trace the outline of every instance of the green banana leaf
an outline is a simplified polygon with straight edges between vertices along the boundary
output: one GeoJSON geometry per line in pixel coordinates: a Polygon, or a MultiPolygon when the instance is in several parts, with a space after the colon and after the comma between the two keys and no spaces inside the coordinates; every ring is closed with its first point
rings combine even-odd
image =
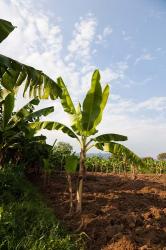
{"type": "Polygon", "coordinates": [[[54,112],[54,108],[52,105],[51,107],[47,107],[36,111],[30,114],[26,117],[26,120],[29,121],[29,120],[34,118],[38,118],[42,116],[46,116],[53,112],[54,112]]]}
{"type": "Polygon", "coordinates": [[[79,103],[76,109],[76,113],[70,116],[72,126],[71,124],[71,126],[74,131],[79,135],[82,135],[83,134],[82,123],[82,115],[81,108],[81,104],[79,103]]]}
{"type": "Polygon", "coordinates": [[[17,119],[15,120],[19,119],[24,118],[30,115],[32,109],[33,110],[35,105],[36,107],[40,102],[41,101],[37,98],[35,98],[30,101],[19,110],[17,111],[15,115],[14,115],[12,120],[17,119]]]}
{"type": "Polygon", "coordinates": [[[109,95],[110,90],[109,85],[106,85],[103,91],[102,96],[102,100],[100,104],[100,112],[95,121],[94,122],[94,126],[92,127],[96,128],[99,123],[101,122],[104,109],[106,105],[109,95]]]}
{"type": "Polygon", "coordinates": [[[20,123],[26,124],[25,123],[25,122],[30,121],[32,121],[33,118],[38,118],[42,116],[46,116],[53,112],[54,111],[54,107],[53,106],[41,109],[33,112],[34,108],[34,105],[38,105],[40,101],[38,98],[33,99],[21,108],[18,112],[14,113],[13,114],[14,104],[14,95],[13,93],[9,93],[6,97],[4,101],[1,102],[2,109],[3,111],[3,115],[1,121],[1,125],[3,122],[3,128],[2,130],[6,129],[10,129],[14,128],[17,124],[21,125],[20,123]]]}
{"type": "Polygon", "coordinates": [[[44,143],[46,141],[47,137],[43,135],[39,135],[41,136],[34,136],[32,142],[28,142],[30,143],[39,142],[43,142],[44,143]]]}
{"type": "Polygon", "coordinates": [[[97,143],[96,142],[95,147],[103,151],[112,153],[113,154],[117,155],[121,155],[125,156],[127,160],[131,163],[136,164],[138,164],[142,166],[143,164],[143,163],[142,159],[129,149],[123,145],[122,145],[118,143],[112,142],[108,142],[110,143],[97,143]]]}
{"type": "Polygon", "coordinates": [[[39,118],[42,116],[46,116],[53,112],[54,111],[54,107],[52,105],[51,107],[47,107],[36,111],[35,112],[31,112],[27,110],[23,110],[23,112],[18,115],[18,113],[14,114],[10,121],[9,125],[12,127],[12,126],[16,126],[17,123],[20,122],[30,121],[31,123],[32,119],[39,118]]]}
{"type": "Polygon", "coordinates": [[[104,142],[119,141],[126,141],[128,138],[125,136],[117,134],[113,134],[112,133],[108,134],[103,134],[98,136],[92,139],[95,141],[98,142],[104,142]]]}
{"type": "MultiPolygon", "coordinates": [[[[1,71],[2,69],[2,73],[0,82],[3,87],[9,91],[17,92],[18,88],[23,81],[25,80],[26,76],[27,75],[23,72],[20,73],[20,71],[12,70],[14,69],[8,68],[6,66],[6,71],[4,71],[2,67],[1,71]]],[[[0,67],[1,65],[1,54],[0,56],[0,67]]]]}
{"type": "Polygon", "coordinates": [[[62,91],[60,97],[62,106],[63,106],[64,111],[70,114],[75,114],[76,112],[74,105],[67,89],[61,77],[60,77],[57,79],[57,83],[58,85],[62,91]]]}
{"type": "Polygon", "coordinates": [[[78,162],[78,157],[74,155],[70,155],[72,156],[68,156],[65,161],[65,170],[68,174],[75,173],[77,168],[78,162]]]}
{"type": "Polygon", "coordinates": [[[70,115],[71,125],[72,129],[79,135],[81,134],[82,130],[81,122],[82,118],[81,106],[80,102],[77,108],[75,108],[75,107],[67,89],[67,88],[64,83],[61,77],[60,76],[57,80],[57,83],[59,87],[60,87],[62,91],[60,97],[62,106],[63,106],[64,111],[68,113],[70,115]]]}
{"type": "Polygon", "coordinates": [[[100,114],[101,109],[102,97],[102,90],[100,82],[100,74],[98,70],[95,70],[92,76],[91,85],[91,87],[86,96],[83,103],[82,120],[82,127],[86,135],[86,131],[90,131],[94,126],[94,123],[100,114]]]}
{"type": "Polygon", "coordinates": [[[14,107],[15,98],[13,94],[11,93],[7,95],[4,101],[3,105],[4,109],[3,114],[3,128],[5,128],[9,121],[12,115],[12,114],[14,107]]]}
{"type": "Polygon", "coordinates": [[[0,54],[0,85],[7,90],[12,92],[17,93],[19,86],[25,82],[25,86],[24,88],[23,95],[29,90],[29,96],[35,96],[33,97],[39,96],[40,98],[47,99],[50,97],[53,100],[60,96],[61,92],[61,90],[57,83],[50,78],[41,71],[27,65],[20,63],[17,61],[0,54]]]}
{"type": "Polygon", "coordinates": [[[0,43],[13,31],[15,27],[13,26],[11,22],[1,19],[0,20],[0,43]]]}
{"type": "Polygon", "coordinates": [[[59,123],[60,122],[49,121],[46,121],[42,122],[33,122],[28,124],[29,127],[36,130],[46,129],[49,130],[60,130],[64,133],[65,133],[69,136],[73,138],[75,138],[79,140],[77,136],[73,131],[63,124],[59,123]]]}

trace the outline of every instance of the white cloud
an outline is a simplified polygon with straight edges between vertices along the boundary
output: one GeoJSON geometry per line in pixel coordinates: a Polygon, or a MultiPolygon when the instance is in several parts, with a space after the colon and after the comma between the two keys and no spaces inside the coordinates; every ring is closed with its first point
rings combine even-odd
{"type": "Polygon", "coordinates": [[[75,29],[73,33],[73,38],[69,44],[68,49],[69,54],[66,57],[66,61],[74,60],[77,61],[81,62],[84,64],[85,64],[90,60],[91,56],[91,47],[95,34],[95,30],[97,25],[97,21],[96,20],[92,15],[89,15],[85,18],[80,18],[80,21],[75,24],[75,29]]]}
{"type": "Polygon", "coordinates": [[[128,83],[126,86],[126,84],[123,86],[127,87],[140,86],[144,86],[148,84],[150,84],[151,80],[152,82],[152,77],[148,76],[150,77],[147,77],[144,79],[137,81],[139,80],[135,81],[137,80],[127,79],[128,83]]]}
{"type": "Polygon", "coordinates": [[[136,65],[137,64],[141,61],[150,61],[154,59],[154,57],[149,53],[145,53],[141,55],[136,59],[134,64],[136,65]]]}
{"type": "Polygon", "coordinates": [[[11,20],[13,24],[17,26],[17,27],[6,40],[1,44],[1,49],[5,55],[11,56],[19,60],[24,60],[25,63],[29,63],[36,67],[40,67],[42,63],[42,59],[47,60],[43,64],[44,66],[43,71],[47,65],[48,53],[55,61],[59,59],[63,40],[60,27],[59,27],[58,23],[50,23],[49,18],[44,14],[41,11],[35,12],[29,3],[27,8],[27,1],[24,6],[23,1],[11,1],[9,7],[6,1],[0,1],[0,12],[1,18],[11,20]],[[38,66],[38,61],[40,63],[38,66]]]}
{"type": "Polygon", "coordinates": [[[138,107],[141,109],[146,109],[156,111],[166,111],[166,97],[153,97],[149,99],[141,103],[140,103],[138,107]]]}
{"type": "Polygon", "coordinates": [[[159,46],[156,50],[157,52],[161,52],[163,49],[160,47],[159,46]]]}
{"type": "Polygon", "coordinates": [[[102,34],[98,34],[97,37],[96,43],[99,44],[104,44],[106,41],[109,35],[110,36],[113,32],[113,31],[112,27],[108,26],[104,28],[102,34]]]}
{"type": "MultiPolygon", "coordinates": [[[[137,114],[140,112],[141,112],[143,116],[145,111],[145,113],[152,111],[154,115],[155,111],[157,116],[157,117],[161,116],[163,113],[163,117],[165,115],[164,113],[166,110],[166,97],[152,97],[148,99],[141,102],[137,102],[131,99],[124,99],[117,96],[113,97],[113,99],[111,95],[112,103],[111,102],[108,106],[108,108],[111,107],[112,113],[115,114],[119,115],[120,114],[125,114],[129,115],[130,113],[137,114]]],[[[140,117],[140,114],[139,115],[140,117]]]]}
{"type": "Polygon", "coordinates": [[[149,13],[149,17],[152,18],[160,19],[165,18],[166,14],[166,11],[165,10],[161,11],[154,9],[150,9],[149,13]]]}
{"type": "Polygon", "coordinates": [[[126,31],[124,29],[122,32],[123,39],[124,41],[128,41],[132,40],[132,36],[128,35],[126,31]]]}
{"type": "Polygon", "coordinates": [[[112,27],[108,26],[104,28],[103,33],[104,38],[105,37],[112,34],[113,31],[112,27]]]}

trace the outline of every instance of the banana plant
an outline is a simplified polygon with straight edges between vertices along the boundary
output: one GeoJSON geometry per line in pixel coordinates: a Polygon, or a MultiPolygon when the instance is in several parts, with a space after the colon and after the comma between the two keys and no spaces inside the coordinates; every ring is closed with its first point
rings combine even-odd
{"type": "Polygon", "coordinates": [[[82,105],[79,103],[77,107],[75,107],[63,80],[60,78],[57,79],[58,86],[62,89],[60,97],[62,106],[65,112],[69,114],[71,118],[71,126],[70,128],[65,125],[61,123],[52,121],[40,122],[32,122],[29,126],[34,129],[38,130],[42,129],[53,130],[60,130],[67,134],[71,137],[77,140],[80,145],[80,155],[79,170],[78,183],[76,197],[77,202],[76,207],[76,212],[81,212],[82,210],[83,181],[86,174],[86,168],[85,163],[86,155],[87,151],[94,147],[99,143],[107,143],[113,141],[126,141],[127,137],[122,135],[109,133],[107,134],[99,135],[95,137],[94,136],[97,132],[97,125],[101,122],[104,109],[106,105],[108,99],[109,93],[109,85],[107,84],[102,91],[100,80],[100,75],[99,70],[95,70],[92,76],[91,83],[91,87],[87,93],[82,105]]]}
{"type": "MultiPolygon", "coordinates": [[[[35,131],[34,131],[27,126],[29,122],[38,121],[41,116],[46,116],[52,112],[54,111],[54,107],[49,107],[35,111],[34,110],[34,106],[35,106],[39,104],[39,99],[35,98],[33,99],[24,106],[19,110],[15,113],[14,110],[15,97],[13,93],[9,93],[5,98],[4,100],[0,102],[0,136],[1,140],[0,145],[0,161],[1,163],[6,150],[10,147],[12,147],[18,145],[21,138],[33,138],[35,134],[35,131]]],[[[44,138],[40,136],[35,138],[35,139],[40,141],[44,138]]]]}
{"type": "Polygon", "coordinates": [[[129,163],[131,166],[132,174],[132,178],[135,179],[136,179],[136,170],[138,166],[144,166],[142,159],[129,149],[123,145],[120,144],[115,142],[98,142],[97,141],[96,146],[98,149],[103,151],[112,153],[113,155],[120,156],[124,159],[125,159],[125,164],[126,162],[129,163]]]}
{"type": "MultiPolygon", "coordinates": [[[[12,92],[16,94],[17,93],[20,86],[24,83],[25,83],[24,90],[24,95],[29,89],[29,97],[33,96],[34,97],[38,96],[41,98],[46,99],[50,97],[50,98],[54,100],[55,99],[59,96],[61,91],[59,87],[55,81],[54,81],[40,70],[38,70],[30,66],[21,63],[13,59],[0,54],[0,98],[3,99],[8,93],[12,92]]],[[[0,43],[16,28],[9,22],[5,20],[1,19],[0,20],[0,43]]]]}

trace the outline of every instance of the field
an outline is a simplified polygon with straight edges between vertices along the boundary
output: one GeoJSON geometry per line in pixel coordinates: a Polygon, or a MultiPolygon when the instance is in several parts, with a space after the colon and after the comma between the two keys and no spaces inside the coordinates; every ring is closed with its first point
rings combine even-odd
{"type": "Polygon", "coordinates": [[[133,250],[138,249],[143,250],[147,249],[158,250],[162,250],[166,249],[166,175],[139,175],[136,180],[132,180],[129,175],[126,177],[122,175],[104,174],[98,173],[96,174],[88,173],[85,183],[84,189],[83,212],[81,216],[75,215],[71,216],[67,216],[69,209],[69,201],[66,178],[65,176],[55,174],[50,177],[48,183],[44,188],[42,177],[37,179],[32,179],[40,189],[49,205],[53,208],[57,217],[62,221],[66,228],[73,232],[85,232],[86,246],[87,250],[133,250]]]}

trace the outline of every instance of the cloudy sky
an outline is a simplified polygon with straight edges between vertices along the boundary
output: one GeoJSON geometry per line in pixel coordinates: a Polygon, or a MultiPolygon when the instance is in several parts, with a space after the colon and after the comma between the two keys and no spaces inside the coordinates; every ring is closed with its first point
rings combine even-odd
{"type": "MultiPolygon", "coordinates": [[[[101,0],[82,1],[80,0],[0,0],[0,18],[9,20],[17,27],[7,39],[0,46],[0,53],[11,57],[42,70],[55,80],[58,76],[62,76],[71,94],[75,103],[83,99],[90,85],[90,78],[94,69],[99,68],[101,73],[101,77],[102,85],[109,82],[111,90],[111,94],[99,130],[102,133],[110,132],[123,134],[128,136],[127,146],[141,156],[151,156],[155,157],[158,153],[166,151],[166,63],[166,1],[162,0],[101,0]]],[[[69,124],[69,119],[67,114],[63,113],[58,101],[43,101],[41,107],[46,106],[55,105],[55,112],[48,118],[69,124]]],[[[58,132],[45,132],[48,137],[48,142],[51,143],[56,139],[69,142],[73,145],[75,150],[79,151],[76,142],[58,132]]],[[[17,108],[22,105],[27,101],[21,98],[21,92],[17,101],[17,108]]]]}

